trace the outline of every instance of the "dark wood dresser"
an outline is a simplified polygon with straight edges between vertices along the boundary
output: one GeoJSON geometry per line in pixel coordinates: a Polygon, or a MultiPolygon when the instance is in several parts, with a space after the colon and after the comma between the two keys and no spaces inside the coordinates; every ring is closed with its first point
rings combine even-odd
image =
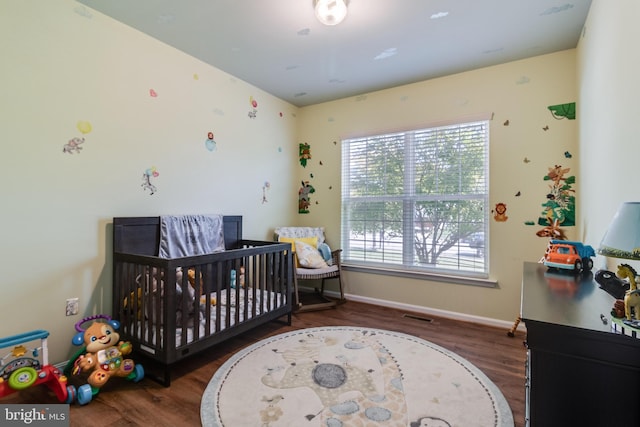
{"type": "Polygon", "coordinates": [[[526,390],[526,420],[531,427],[576,426],[606,427],[610,426],[631,427],[640,426],[640,339],[615,332],[610,314],[615,299],[592,280],[592,275],[586,277],[551,271],[541,264],[527,262],[523,267],[521,315],[527,330],[526,344],[528,348],[526,390]]]}

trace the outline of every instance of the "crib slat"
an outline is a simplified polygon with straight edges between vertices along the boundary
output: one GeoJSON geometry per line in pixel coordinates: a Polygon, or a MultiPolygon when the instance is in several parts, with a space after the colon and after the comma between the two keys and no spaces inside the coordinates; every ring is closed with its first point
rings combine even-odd
{"type": "MultiPolygon", "coordinates": [[[[164,259],[144,253],[123,253],[123,247],[142,248],[146,244],[136,240],[134,245],[114,245],[114,251],[112,316],[121,322],[121,339],[132,342],[135,350],[165,367],[164,385],[170,383],[169,366],[187,356],[196,353],[265,322],[285,317],[291,322],[291,299],[292,277],[289,245],[270,242],[235,239],[238,249],[230,248],[225,252],[175,259],[164,259]],[[231,286],[231,270],[236,274],[235,288],[231,286]],[[195,273],[193,283],[189,281],[188,272],[190,268],[195,273]],[[175,317],[181,311],[182,322],[175,317]],[[175,272],[182,269],[182,277],[175,272]],[[215,303],[211,304],[211,297],[215,297],[215,303]],[[180,299],[178,290],[183,291],[180,299]],[[241,281],[242,269],[245,275],[241,281]]],[[[128,232],[117,227],[114,220],[120,239],[128,232]]],[[[135,224],[146,226],[147,219],[142,219],[135,224]]]]}

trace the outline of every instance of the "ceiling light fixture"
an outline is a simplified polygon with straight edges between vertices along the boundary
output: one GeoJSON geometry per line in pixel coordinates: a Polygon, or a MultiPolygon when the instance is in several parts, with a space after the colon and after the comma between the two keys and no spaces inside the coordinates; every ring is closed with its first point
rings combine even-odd
{"type": "Polygon", "coordinates": [[[347,7],[346,0],[314,0],[315,15],[320,22],[325,25],[332,26],[336,25],[343,21],[347,14],[347,7]]]}

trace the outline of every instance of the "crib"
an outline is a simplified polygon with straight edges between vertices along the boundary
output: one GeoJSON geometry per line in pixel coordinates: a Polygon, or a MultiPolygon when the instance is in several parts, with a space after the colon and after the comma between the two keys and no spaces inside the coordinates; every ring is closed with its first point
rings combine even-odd
{"type": "Polygon", "coordinates": [[[162,258],[158,256],[160,237],[160,217],[117,217],[113,219],[113,284],[112,317],[119,321],[121,339],[132,343],[135,356],[143,355],[143,360],[151,361],[160,375],[147,370],[146,376],[168,387],[171,381],[171,366],[187,357],[204,351],[217,344],[267,322],[280,321],[290,325],[292,317],[292,259],[290,244],[242,239],[242,216],[223,216],[224,251],[202,255],[173,258],[162,258]]]}

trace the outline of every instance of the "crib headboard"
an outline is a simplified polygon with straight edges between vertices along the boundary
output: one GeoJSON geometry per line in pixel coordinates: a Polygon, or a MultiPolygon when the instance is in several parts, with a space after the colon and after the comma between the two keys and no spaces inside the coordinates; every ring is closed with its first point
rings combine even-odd
{"type": "MultiPolygon", "coordinates": [[[[160,217],[117,217],[113,218],[113,248],[114,252],[153,256],[157,256],[160,242],[160,217]]],[[[242,216],[223,216],[223,227],[225,246],[226,249],[232,249],[236,248],[237,242],[242,239],[242,216]]]]}

